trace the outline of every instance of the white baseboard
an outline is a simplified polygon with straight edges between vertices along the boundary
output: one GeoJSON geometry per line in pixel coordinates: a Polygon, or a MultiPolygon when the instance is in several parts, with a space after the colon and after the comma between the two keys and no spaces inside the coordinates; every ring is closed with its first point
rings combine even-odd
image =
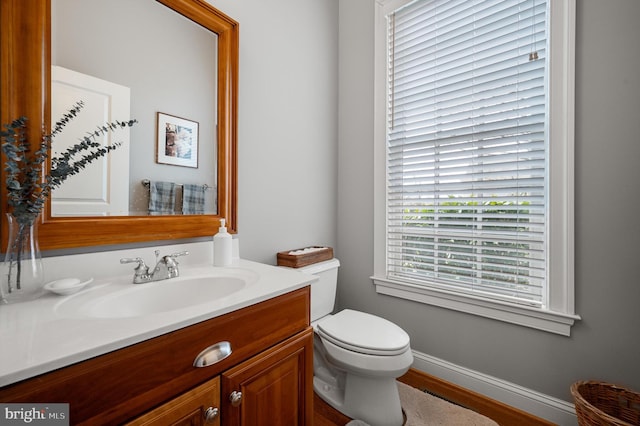
{"type": "Polygon", "coordinates": [[[413,351],[414,359],[413,368],[488,397],[536,416],[562,426],[573,426],[578,424],[573,404],[509,382],[504,380],[481,373],[417,351],[413,351]]]}

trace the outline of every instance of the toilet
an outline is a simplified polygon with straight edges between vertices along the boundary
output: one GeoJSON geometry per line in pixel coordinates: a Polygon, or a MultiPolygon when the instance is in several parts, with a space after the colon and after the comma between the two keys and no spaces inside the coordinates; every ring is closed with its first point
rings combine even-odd
{"type": "Polygon", "coordinates": [[[403,424],[403,415],[399,397],[396,379],[407,371],[413,362],[409,336],[404,330],[388,320],[366,313],[348,309],[332,314],[334,308],[337,284],[337,273],[340,263],[337,258],[295,269],[316,276],[320,279],[311,285],[311,319],[314,330],[314,391],[326,402],[337,410],[354,419],[361,420],[372,426],[399,426],[403,424]]]}

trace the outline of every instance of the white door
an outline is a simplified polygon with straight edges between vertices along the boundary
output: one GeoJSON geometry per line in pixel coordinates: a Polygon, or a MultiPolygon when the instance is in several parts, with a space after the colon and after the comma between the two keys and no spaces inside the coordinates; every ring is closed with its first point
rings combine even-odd
{"type": "MultiPolygon", "coordinates": [[[[108,134],[99,141],[104,147],[117,142],[122,142],[121,146],[107,155],[96,160],[78,174],[70,177],[52,193],[52,216],[111,215],[126,215],[129,209],[129,129],[125,128],[108,134]]],[[[130,120],[130,88],[57,66],[52,66],[52,125],[78,101],[84,101],[84,107],[80,112],[52,142],[53,157],[59,154],[69,147],[77,143],[81,137],[107,122],[130,120]]]]}

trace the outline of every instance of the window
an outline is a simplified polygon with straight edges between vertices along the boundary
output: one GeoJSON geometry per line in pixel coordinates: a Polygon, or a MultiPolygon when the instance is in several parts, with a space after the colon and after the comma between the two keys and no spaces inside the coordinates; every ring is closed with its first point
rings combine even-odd
{"type": "Polygon", "coordinates": [[[376,196],[384,195],[376,205],[376,267],[374,282],[379,293],[402,297],[568,335],[576,316],[573,310],[573,180],[573,87],[573,1],[521,0],[420,0],[411,2],[383,1],[378,12],[377,63],[376,148],[376,196]]]}

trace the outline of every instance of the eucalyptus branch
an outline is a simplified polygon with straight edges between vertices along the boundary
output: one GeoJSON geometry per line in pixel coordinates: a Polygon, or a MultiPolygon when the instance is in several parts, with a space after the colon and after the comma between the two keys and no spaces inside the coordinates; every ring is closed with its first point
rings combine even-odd
{"type": "Polygon", "coordinates": [[[61,154],[51,158],[51,170],[46,174],[45,167],[51,151],[53,138],[60,134],[67,124],[76,117],[85,105],[81,100],[72,106],[55,124],[50,134],[43,135],[37,150],[32,153],[32,148],[26,133],[27,117],[21,117],[3,126],[6,130],[0,131],[0,139],[3,140],[2,149],[6,156],[5,167],[8,205],[12,208],[13,214],[20,223],[31,223],[40,213],[52,190],[58,187],[71,176],[77,174],[89,164],[121,146],[120,142],[104,147],[98,142],[99,138],[113,131],[130,127],[137,123],[137,120],[108,122],[98,127],[80,139],[78,143],[68,148],[61,154]]]}
{"type": "Polygon", "coordinates": [[[67,112],[63,113],[63,115],[55,124],[50,135],[48,135],[49,140],[50,140],[62,131],[67,124],[74,118],[75,118],[80,111],[84,106],[84,101],[79,101],[73,105],[67,112]]]}

